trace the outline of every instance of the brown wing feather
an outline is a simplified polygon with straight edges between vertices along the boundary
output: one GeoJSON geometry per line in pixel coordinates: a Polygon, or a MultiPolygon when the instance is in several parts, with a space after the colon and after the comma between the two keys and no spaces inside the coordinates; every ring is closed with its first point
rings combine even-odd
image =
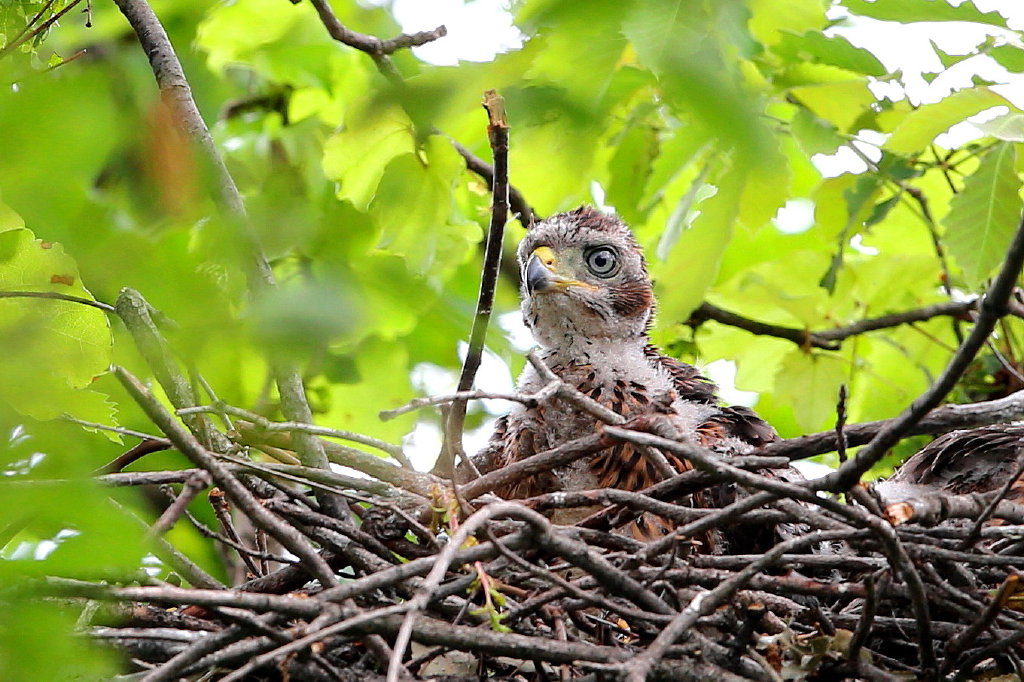
{"type": "MultiPolygon", "coordinates": [[[[1024,424],[1012,423],[951,432],[939,437],[909,458],[890,479],[891,481],[936,486],[955,494],[987,492],[1000,488],[1015,471],[1017,460],[1024,445],[1024,424]]],[[[1011,492],[1011,499],[1024,500],[1024,491],[1018,490],[1021,486],[1017,484],[1011,492]]]]}
{"type": "Polygon", "coordinates": [[[672,379],[674,387],[681,398],[700,403],[713,404],[716,400],[716,385],[705,377],[693,366],[679,361],[663,354],[653,345],[648,345],[645,349],[645,355],[654,363],[659,365],[667,371],[672,379]]]}

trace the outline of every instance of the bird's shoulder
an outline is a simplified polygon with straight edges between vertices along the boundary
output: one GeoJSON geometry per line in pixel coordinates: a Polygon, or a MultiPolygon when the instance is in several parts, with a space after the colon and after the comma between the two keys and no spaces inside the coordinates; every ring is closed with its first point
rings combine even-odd
{"type": "MultiPolygon", "coordinates": [[[[716,410],[702,421],[696,428],[697,436],[702,445],[709,446],[734,438],[755,448],[778,439],[775,430],[751,409],[743,406],[718,406],[716,410]]],[[[694,366],[663,354],[654,345],[648,345],[644,352],[651,362],[656,364],[669,374],[679,398],[684,401],[713,405],[717,405],[717,386],[694,366]]]]}

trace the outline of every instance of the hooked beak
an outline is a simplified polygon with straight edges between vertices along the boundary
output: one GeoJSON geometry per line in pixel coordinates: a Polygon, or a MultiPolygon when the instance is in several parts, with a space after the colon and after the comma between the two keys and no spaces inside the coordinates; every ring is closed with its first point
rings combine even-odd
{"type": "Polygon", "coordinates": [[[536,248],[527,261],[524,271],[524,279],[528,293],[532,294],[550,291],[560,291],[572,286],[579,286],[589,288],[595,288],[591,285],[574,279],[563,274],[559,270],[559,264],[553,250],[549,247],[543,246],[536,248]]]}
{"type": "Polygon", "coordinates": [[[548,247],[539,247],[532,253],[527,262],[524,272],[524,280],[526,284],[527,291],[532,294],[544,291],[552,287],[557,276],[555,272],[557,261],[552,250],[548,247]]]}

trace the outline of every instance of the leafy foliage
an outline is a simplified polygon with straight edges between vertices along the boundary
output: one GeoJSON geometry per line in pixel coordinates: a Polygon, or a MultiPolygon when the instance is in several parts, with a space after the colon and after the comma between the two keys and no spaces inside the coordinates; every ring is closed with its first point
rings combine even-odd
{"type": "MultiPolygon", "coordinates": [[[[1002,15],[940,0],[849,0],[590,2],[527,0],[515,9],[524,44],[483,64],[433,66],[404,51],[393,55],[401,86],[381,74],[368,56],[332,41],[309,3],[259,0],[214,4],[167,0],[156,4],[282,286],[274,297],[254,301],[245,287],[246,249],[210,199],[209,170],[169,126],[142,52],[128,39],[128,26],[109,2],[42,24],[70,3],[17,2],[0,5],[0,193],[0,290],[66,293],[112,303],[123,286],[139,289],[166,318],[174,351],[228,402],[279,417],[265,354],[289,354],[300,360],[317,421],[398,442],[415,425],[409,417],[382,424],[376,414],[414,397],[409,371],[424,363],[452,372],[471,321],[479,268],[477,255],[490,210],[485,182],[466,170],[449,137],[482,158],[489,150],[478,104],[482,89],[497,88],[506,98],[512,124],[511,179],[541,216],[603,199],[633,226],[648,253],[660,303],[654,336],[690,361],[735,360],[738,388],[760,392],[757,410],[786,437],[831,427],[838,384],[848,384],[850,422],[893,416],[928,384],[957,345],[957,324],[945,317],[847,339],[837,350],[812,349],[712,322],[685,324],[703,299],[755,320],[815,332],[984,290],[1019,218],[1024,114],[994,87],[973,84],[927,104],[907,99],[905,79],[833,24],[844,15],[894,22],[961,21],[1005,29],[1002,15]],[[1004,115],[975,129],[974,139],[942,136],[969,117],[995,107],[1004,115]],[[865,158],[825,176],[822,158],[839,150],[865,158]],[[789,219],[799,207],[813,211],[813,225],[789,219]]],[[[82,476],[120,453],[119,440],[71,426],[61,416],[146,430],[152,426],[105,370],[112,360],[143,376],[149,372],[124,329],[95,309],[66,301],[0,298],[0,386],[3,468],[13,478],[82,476]],[[28,465],[34,452],[46,454],[45,465],[28,465]]],[[[6,573],[30,575],[42,570],[16,551],[74,527],[84,540],[67,543],[66,576],[96,571],[94,534],[116,526],[99,493],[83,482],[69,504],[29,505],[38,514],[5,538],[6,573]]],[[[338,1],[333,5],[343,25],[384,38],[400,31],[388,9],[338,1]]],[[[1024,72],[1024,49],[996,31],[973,54],[987,54],[1010,72],[1024,72]]],[[[1022,367],[1018,320],[998,348],[1011,366],[1022,367]]],[[[143,551],[140,542],[125,541],[126,553],[107,566],[128,574],[143,551]]],[[[0,661],[21,648],[18,630],[0,622],[0,661]]],[[[60,678],[67,655],[33,663],[38,679],[60,678]]],[[[488,346],[514,367],[521,362],[501,334],[492,330],[488,346]]],[[[34,627],[66,627],[63,615],[33,605],[34,627]]],[[[515,282],[507,277],[497,295],[499,313],[516,309],[515,282]]],[[[0,529],[22,519],[26,509],[1,504],[0,529]]],[[[993,396],[1009,389],[992,372],[983,383],[993,396]]]]}

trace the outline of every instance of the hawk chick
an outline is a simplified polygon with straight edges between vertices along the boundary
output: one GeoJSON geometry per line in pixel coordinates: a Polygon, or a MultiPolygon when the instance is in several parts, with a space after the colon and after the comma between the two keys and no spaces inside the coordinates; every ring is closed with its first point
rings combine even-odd
{"type": "MultiPolygon", "coordinates": [[[[626,418],[662,413],[678,437],[727,453],[743,453],[777,438],[772,428],[746,407],[718,407],[715,386],[692,367],[660,353],[649,341],[648,332],[654,309],[653,290],[641,249],[624,222],[587,207],[556,215],[532,227],[518,246],[518,260],[522,275],[522,309],[524,320],[540,347],[543,360],[561,380],[626,418]]],[[[491,471],[596,431],[597,419],[560,400],[551,399],[532,407],[519,405],[498,422],[489,445],[476,458],[481,470],[491,471]]],[[[552,472],[528,478],[494,492],[507,498],[523,498],[559,490],[570,491],[608,487],[639,491],[661,480],[658,469],[630,444],[620,443],[552,472]]],[[[519,378],[518,391],[533,394],[547,382],[529,365],[519,378]]],[[[651,537],[659,530],[657,519],[646,515],[638,521],[638,536],[651,537]]],[[[557,523],[574,523],[592,510],[556,516],[557,523]]],[[[666,452],[667,459],[681,472],[691,467],[666,452]]]]}

